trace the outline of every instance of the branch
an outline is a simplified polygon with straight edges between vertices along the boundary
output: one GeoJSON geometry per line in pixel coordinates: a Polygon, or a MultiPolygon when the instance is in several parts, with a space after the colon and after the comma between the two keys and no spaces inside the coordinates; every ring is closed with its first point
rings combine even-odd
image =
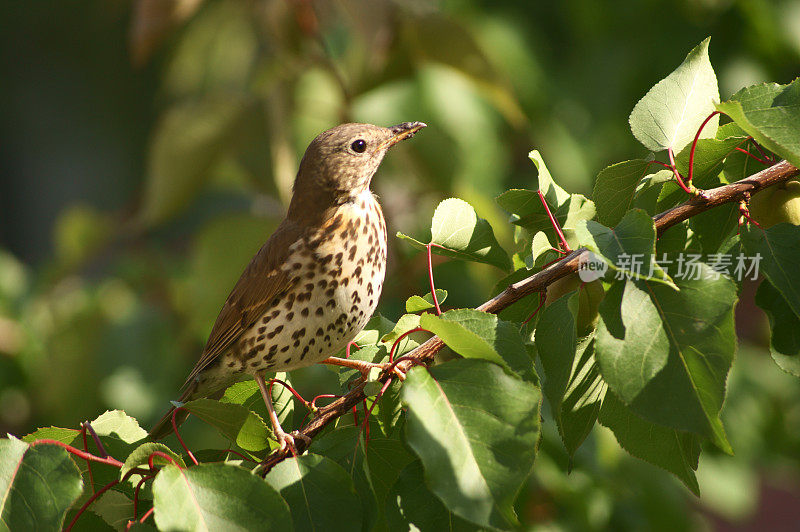
{"type": "MultiPolygon", "coordinates": [[[[659,237],[669,228],[698,214],[727,203],[738,202],[768,187],[800,175],[800,170],[786,161],[782,161],[742,180],[707,191],[701,196],[695,196],[684,203],[653,217],[659,237]]],[[[554,281],[578,271],[582,256],[589,252],[583,248],[574,251],[555,264],[507,287],[503,292],[479,306],[478,310],[495,314],[529,295],[543,290],[554,281]]],[[[344,396],[318,411],[314,419],[297,432],[311,439],[337,418],[347,413],[366,398],[362,384],[344,396]]],[[[433,337],[402,357],[398,365],[405,370],[416,364],[432,362],[434,356],[445,344],[437,337],[433,337]]],[[[288,456],[275,451],[266,461],[267,470],[288,456]]],[[[308,446],[302,438],[295,438],[298,453],[302,453],[308,446]]],[[[380,381],[385,382],[391,375],[383,375],[380,381]]]]}

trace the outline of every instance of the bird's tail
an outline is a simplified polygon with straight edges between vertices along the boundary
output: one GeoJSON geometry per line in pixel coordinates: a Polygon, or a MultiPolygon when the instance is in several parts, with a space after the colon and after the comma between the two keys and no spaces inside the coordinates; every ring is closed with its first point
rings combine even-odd
{"type": "MultiPolygon", "coordinates": [[[[177,407],[173,405],[164,416],[158,421],[149,434],[150,439],[155,441],[164,438],[173,430],[172,425],[172,416],[177,407]]],[[[182,394],[178,402],[183,403],[196,398],[197,387],[197,381],[194,381],[182,394]]],[[[175,420],[176,426],[180,425],[188,417],[188,413],[185,409],[175,414],[175,420]]]]}

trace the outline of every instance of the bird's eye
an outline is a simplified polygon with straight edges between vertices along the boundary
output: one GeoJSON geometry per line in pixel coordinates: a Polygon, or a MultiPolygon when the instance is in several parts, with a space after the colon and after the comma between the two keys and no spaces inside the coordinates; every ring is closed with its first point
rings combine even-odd
{"type": "Polygon", "coordinates": [[[365,140],[361,139],[357,139],[351,144],[351,148],[354,152],[358,153],[362,153],[366,150],[367,144],[365,140]]]}

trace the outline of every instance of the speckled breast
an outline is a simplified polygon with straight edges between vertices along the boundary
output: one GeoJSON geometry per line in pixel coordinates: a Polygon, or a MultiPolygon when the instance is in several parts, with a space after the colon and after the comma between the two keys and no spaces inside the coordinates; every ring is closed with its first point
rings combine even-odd
{"type": "Polygon", "coordinates": [[[251,374],[262,370],[285,371],[311,365],[337,353],[361,331],[376,309],[384,281],[387,254],[385,221],[379,204],[370,191],[365,191],[352,202],[343,204],[320,230],[299,240],[290,247],[290,253],[283,267],[293,278],[291,288],[279,295],[270,310],[242,335],[234,348],[225,355],[221,366],[251,374]]]}

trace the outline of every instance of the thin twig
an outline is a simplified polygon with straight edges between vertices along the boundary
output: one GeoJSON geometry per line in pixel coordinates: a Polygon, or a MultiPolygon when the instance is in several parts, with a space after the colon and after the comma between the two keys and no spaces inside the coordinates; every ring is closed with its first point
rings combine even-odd
{"type": "MultiPolygon", "coordinates": [[[[737,202],[748,194],[752,195],[772,185],[789,180],[800,174],[800,170],[786,161],[782,161],[745,179],[707,191],[703,196],[693,196],[687,201],[654,217],[656,228],[659,236],[672,226],[710,209],[731,202],[737,202]]],[[[547,286],[556,280],[576,272],[584,255],[589,252],[585,249],[578,249],[570,253],[554,264],[516,283],[510,285],[501,293],[479,306],[478,310],[490,313],[497,313],[528,295],[545,290],[547,286]]],[[[314,418],[297,432],[311,439],[340,416],[348,412],[365,398],[363,383],[346,395],[319,410],[314,418]]],[[[413,365],[430,363],[435,355],[445,344],[437,337],[433,337],[394,362],[407,370],[413,365]]],[[[272,467],[287,457],[275,452],[264,461],[264,474],[272,467]]],[[[302,452],[309,446],[302,438],[295,439],[298,453],[302,452]]],[[[392,375],[386,371],[380,380],[385,383],[392,375]]]]}

